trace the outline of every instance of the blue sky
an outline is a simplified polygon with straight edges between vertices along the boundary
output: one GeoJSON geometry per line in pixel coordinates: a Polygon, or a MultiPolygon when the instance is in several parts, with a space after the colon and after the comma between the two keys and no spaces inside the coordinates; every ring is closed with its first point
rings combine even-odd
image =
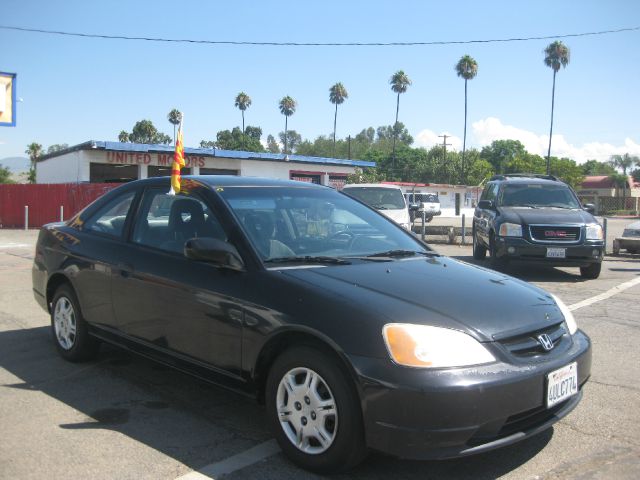
{"type": "MultiPolygon", "coordinates": [[[[217,131],[241,125],[240,112],[233,106],[236,93],[246,91],[254,102],[246,114],[246,123],[263,128],[263,139],[284,129],[284,118],[278,111],[278,101],[287,94],[298,100],[297,112],[289,119],[289,127],[308,139],[333,132],[333,106],[328,99],[328,87],[341,80],[350,94],[338,113],[338,137],[354,135],[366,127],[393,124],[396,95],[390,90],[389,79],[395,71],[403,69],[414,83],[400,99],[400,117],[414,137],[416,146],[431,146],[443,131],[454,136],[454,147],[461,145],[464,116],[464,81],[456,76],[453,66],[466,53],[478,60],[478,76],[469,83],[468,146],[481,147],[500,137],[520,139],[531,152],[545,154],[549,128],[552,70],[543,64],[543,50],[552,40],[436,46],[298,47],[197,45],[79,38],[0,30],[0,70],[18,74],[18,126],[0,128],[0,158],[23,155],[26,145],[34,140],[46,146],[56,143],[76,144],[88,140],[115,140],[122,129],[129,131],[137,120],[150,119],[163,133],[172,134],[166,115],[173,107],[185,112],[185,145],[195,147],[204,139],[213,140],[217,131]]],[[[632,0],[590,1],[403,1],[225,1],[107,1],[14,0],[3,2],[2,25],[98,34],[217,40],[295,42],[396,42],[491,39],[582,33],[640,26],[640,2],[632,0]]],[[[630,32],[562,39],[571,49],[571,64],[558,73],[552,154],[568,156],[582,162],[589,158],[607,160],[609,155],[628,152],[640,156],[640,30],[630,32]]]]}

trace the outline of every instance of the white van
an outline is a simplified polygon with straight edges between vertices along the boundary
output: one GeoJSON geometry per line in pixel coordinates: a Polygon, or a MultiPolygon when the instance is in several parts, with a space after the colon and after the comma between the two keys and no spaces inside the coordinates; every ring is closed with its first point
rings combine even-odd
{"type": "Polygon", "coordinates": [[[343,187],[342,192],[357,199],[378,210],[383,214],[408,230],[411,230],[411,224],[408,206],[402,191],[400,187],[394,185],[376,184],[348,184],[343,187]]]}

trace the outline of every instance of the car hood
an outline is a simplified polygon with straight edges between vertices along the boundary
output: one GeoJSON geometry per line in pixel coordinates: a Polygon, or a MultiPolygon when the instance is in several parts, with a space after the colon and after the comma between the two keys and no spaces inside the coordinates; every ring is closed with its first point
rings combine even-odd
{"type": "Polygon", "coordinates": [[[328,291],[330,295],[359,307],[363,314],[373,319],[377,318],[384,322],[412,323],[438,326],[466,331],[481,341],[491,341],[546,327],[564,318],[549,294],[543,290],[509,276],[446,257],[422,258],[385,262],[368,262],[361,264],[315,268],[283,269],[280,273],[328,291]]]}
{"type": "Polygon", "coordinates": [[[406,224],[410,222],[408,211],[405,207],[404,209],[379,209],[378,211],[382,214],[386,216],[395,222],[399,224],[406,224]]]}
{"type": "Polygon", "coordinates": [[[591,214],[584,210],[577,209],[573,210],[554,208],[498,207],[503,221],[529,225],[534,224],[554,225],[581,224],[596,223],[595,219],[591,214]]]}

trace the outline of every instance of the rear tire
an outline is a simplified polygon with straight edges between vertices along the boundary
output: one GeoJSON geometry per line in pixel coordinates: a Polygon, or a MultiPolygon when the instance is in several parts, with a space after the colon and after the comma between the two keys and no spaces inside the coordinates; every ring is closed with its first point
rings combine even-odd
{"type": "Polygon", "coordinates": [[[69,284],[63,284],[57,289],[52,301],[51,316],[51,327],[55,345],[61,356],[67,360],[77,362],[93,358],[99,351],[99,341],[89,335],[87,324],[82,315],[77,298],[73,289],[69,284]]]}
{"type": "Polygon", "coordinates": [[[595,279],[599,277],[601,271],[602,263],[594,263],[586,267],[580,267],[581,276],[586,279],[595,279]]]}
{"type": "Polygon", "coordinates": [[[333,355],[309,346],[298,346],[284,351],[275,361],[268,375],[266,387],[266,407],[268,420],[275,437],[284,453],[292,462],[305,469],[324,474],[347,470],[361,462],[366,455],[362,414],[358,397],[351,379],[345,374],[345,369],[333,355]]]}
{"type": "Polygon", "coordinates": [[[473,228],[472,236],[472,240],[473,258],[477,260],[482,260],[486,257],[487,249],[483,246],[479,244],[476,231],[473,228]]]}

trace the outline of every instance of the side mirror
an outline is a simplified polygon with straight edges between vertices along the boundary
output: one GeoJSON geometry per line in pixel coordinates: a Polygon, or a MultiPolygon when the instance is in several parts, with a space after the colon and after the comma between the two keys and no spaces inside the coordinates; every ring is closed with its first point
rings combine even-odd
{"type": "Polygon", "coordinates": [[[228,243],[214,238],[204,237],[199,238],[194,238],[190,239],[185,242],[184,251],[186,257],[195,260],[207,262],[219,267],[239,271],[244,271],[244,263],[235,247],[228,243]]]}
{"type": "Polygon", "coordinates": [[[593,204],[588,203],[583,205],[584,209],[589,213],[593,215],[595,215],[595,205],[593,204]]]}
{"type": "Polygon", "coordinates": [[[491,200],[481,200],[478,204],[478,208],[483,209],[495,209],[495,205],[493,201],[491,200]]]}
{"type": "Polygon", "coordinates": [[[420,204],[418,203],[410,203],[409,206],[409,210],[412,211],[416,211],[420,209],[420,204]]]}

